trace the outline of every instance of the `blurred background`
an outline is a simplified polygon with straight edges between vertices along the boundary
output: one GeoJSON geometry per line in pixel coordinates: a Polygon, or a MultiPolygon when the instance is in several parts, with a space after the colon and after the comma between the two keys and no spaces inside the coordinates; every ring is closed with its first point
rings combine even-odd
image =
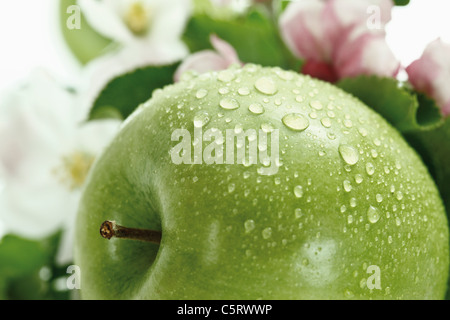
{"type": "MultiPolygon", "coordinates": [[[[69,81],[73,81],[72,75],[77,69],[78,65],[64,46],[59,32],[56,0],[5,0],[0,2],[0,22],[1,56],[0,65],[0,96],[15,83],[26,77],[34,67],[44,67],[50,69],[55,74],[69,81]]],[[[450,10],[450,0],[412,0],[407,7],[394,7],[392,21],[388,24],[387,41],[397,57],[405,66],[420,57],[426,45],[433,40],[439,37],[446,41],[450,41],[450,21],[448,17],[450,10]]]]}

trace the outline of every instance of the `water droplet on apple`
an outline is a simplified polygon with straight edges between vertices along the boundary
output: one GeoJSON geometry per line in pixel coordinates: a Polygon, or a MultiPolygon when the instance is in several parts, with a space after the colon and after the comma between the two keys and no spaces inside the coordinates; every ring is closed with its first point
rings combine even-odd
{"type": "Polygon", "coordinates": [[[260,92],[267,95],[273,95],[277,92],[277,88],[275,82],[269,77],[262,77],[255,81],[255,88],[260,92]]]}
{"type": "Polygon", "coordinates": [[[379,204],[380,203],[383,201],[383,196],[381,194],[377,194],[376,196],[376,200],[379,204]]]}
{"type": "Polygon", "coordinates": [[[367,174],[371,176],[373,175],[375,171],[375,167],[374,166],[372,163],[368,162],[366,165],[366,170],[367,174]]]}
{"type": "Polygon", "coordinates": [[[357,184],[361,184],[363,181],[363,176],[360,174],[356,174],[355,177],[355,181],[357,184]]]}
{"type": "Polygon", "coordinates": [[[220,101],[220,106],[224,109],[228,110],[232,110],[236,109],[240,107],[240,105],[238,101],[232,98],[225,98],[220,101]]]}
{"type": "Polygon", "coordinates": [[[330,132],[328,134],[327,132],[327,137],[331,140],[335,140],[336,139],[336,135],[334,133],[330,132]]]}
{"type": "Polygon", "coordinates": [[[358,129],[358,131],[362,137],[366,137],[368,133],[366,129],[361,127],[358,129]]]}
{"type": "Polygon", "coordinates": [[[208,92],[206,89],[199,89],[196,94],[196,98],[199,99],[201,99],[207,96],[208,92]]]}
{"type": "Polygon", "coordinates": [[[304,101],[304,100],[303,96],[299,95],[297,96],[296,96],[295,100],[300,103],[304,101]]]}
{"type": "Polygon", "coordinates": [[[345,180],[343,183],[343,187],[346,192],[350,192],[352,190],[352,186],[350,181],[349,180],[345,180]]]}
{"type": "Polygon", "coordinates": [[[326,128],[330,128],[332,124],[330,118],[322,118],[321,120],[321,124],[326,128]]]}
{"type": "Polygon", "coordinates": [[[219,94],[223,95],[228,94],[230,90],[226,87],[221,87],[223,88],[219,88],[219,94]]]}
{"type": "Polygon", "coordinates": [[[323,106],[321,102],[316,100],[310,102],[310,106],[314,109],[318,110],[322,110],[323,108],[323,106]]]}
{"type": "Polygon", "coordinates": [[[263,106],[262,105],[258,103],[254,103],[249,106],[249,111],[253,113],[258,115],[263,114],[265,110],[263,106]]]}
{"type": "Polygon", "coordinates": [[[348,289],[347,288],[344,292],[345,297],[348,298],[352,298],[354,297],[354,293],[350,290],[348,289]]]}
{"type": "Polygon", "coordinates": [[[283,70],[277,70],[276,73],[279,78],[283,80],[288,81],[292,80],[294,78],[294,74],[291,72],[283,70]]]}
{"type": "Polygon", "coordinates": [[[272,228],[268,227],[269,228],[265,228],[262,232],[262,235],[264,239],[269,239],[272,235],[272,228]]]}
{"type": "Polygon", "coordinates": [[[273,132],[274,128],[272,124],[267,123],[263,123],[262,125],[261,123],[261,128],[264,132],[269,133],[269,132],[273,132]]]}
{"type": "Polygon", "coordinates": [[[369,222],[373,223],[373,224],[379,221],[381,215],[378,209],[372,206],[369,206],[367,213],[367,215],[369,222]]]}
{"type": "Polygon", "coordinates": [[[351,165],[355,165],[359,160],[359,156],[357,150],[351,146],[347,145],[340,145],[339,148],[339,152],[342,158],[347,164],[351,165]]]}
{"type": "Polygon", "coordinates": [[[310,125],[309,120],[302,115],[301,114],[293,113],[294,114],[289,114],[283,117],[282,122],[289,128],[295,131],[302,131],[306,130],[309,126],[310,125]]]}
{"type": "Polygon", "coordinates": [[[381,141],[377,138],[375,138],[374,141],[373,141],[376,146],[380,146],[381,145],[381,141]]]}
{"type": "Polygon", "coordinates": [[[229,82],[235,79],[235,75],[233,71],[229,70],[223,70],[218,73],[217,79],[220,81],[225,82],[229,82]]]}
{"type": "Polygon", "coordinates": [[[294,189],[294,193],[297,198],[302,198],[304,193],[303,188],[301,185],[296,185],[294,189]]]}
{"type": "Polygon", "coordinates": [[[352,121],[348,119],[345,119],[343,122],[344,126],[347,128],[351,128],[353,125],[352,121]]]}
{"type": "Polygon", "coordinates": [[[255,224],[254,220],[247,220],[244,222],[244,226],[246,233],[249,233],[255,229],[255,224]]]}
{"type": "Polygon", "coordinates": [[[204,126],[209,123],[210,119],[209,115],[207,112],[203,111],[198,113],[194,116],[194,125],[196,128],[200,128],[204,126]]]}
{"type": "Polygon", "coordinates": [[[302,209],[300,208],[296,208],[295,211],[295,217],[298,219],[302,217],[303,215],[302,209]]]}
{"type": "Polygon", "coordinates": [[[247,87],[242,87],[238,89],[238,94],[242,96],[246,96],[250,94],[250,89],[247,87]]]}

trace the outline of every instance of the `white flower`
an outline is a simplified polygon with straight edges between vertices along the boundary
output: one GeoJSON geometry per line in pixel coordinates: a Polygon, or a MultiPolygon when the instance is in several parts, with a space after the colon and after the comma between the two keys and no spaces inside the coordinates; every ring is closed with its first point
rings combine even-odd
{"type": "Polygon", "coordinates": [[[84,71],[82,93],[85,99],[81,102],[84,107],[91,107],[97,96],[112,79],[140,68],[148,66],[154,66],[171,64],[181,60],[189,53],[187,46],[182,42],[181,37],[192,10],[191,0],[77,0],[88,22],[97,32],[119,44],[115,49],[92,61],[84,71]]]}
{"type": "Polygon", "coordinates": [[[156,47],[160,46],[167,47],[179,47],[181,44],[181,36],[187,21],[190,16],[192,7],[191,0],[78,0],[81,9],[89,24],[100,34],[121,44],[127,45],[139,43],[156,47]]]}
{"type": "Polygon", "coordinates": [[[4,176],[4,187],[0,195],[0,218],[4,223],[7,231],[29,238],[41,238],[49,235],[61,228],[65,230],[57,258],[60,263],[70,262],[72,255],[72,244],[74,221],[83,185],[86,175],[94,160],[118,130],[120,122],[115,120],[86,122],[87,110],[79,107],[76,94],[66,90],[42,70],[33,73],[27,85],[10,94],[0,106],[0,135],[2,139],[0,146],[0,166],[4,176]]]}

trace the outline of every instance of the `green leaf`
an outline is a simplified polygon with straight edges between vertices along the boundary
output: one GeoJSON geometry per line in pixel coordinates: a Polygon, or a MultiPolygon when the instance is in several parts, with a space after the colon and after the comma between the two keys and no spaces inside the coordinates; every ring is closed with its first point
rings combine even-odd
{"type": "Polygon", "coordinates": [[[43,240],[33,240],[27,239],[13,235],[6,235],[0,242],[0,299],[14,299],[19,300],[42,299],[68,299],[70,293],[66,292],[56,292],[51,284],[57,274],[52,270],[57,270],[62,267],[56,266],[55,258],[61,237],[61,233],[59,232],[43,240]],[[41,278],[40,272],[43,267],[47,267],[53,275],[47,280],[41,278]]]}
{"type": "Polygon", "coordinates": [[[442,118],[439,109],[434,102],[423,95],[417,94],[412,92],[408,89],[400,86],[398,80],[391,78],[384,78],[373,76],[358,76],[360,77],[342,79],[337,85],[344,90],[350,93],[375,110],[401,132],[406,132],[420,130],[429,130],[438,127],[442,124],[442,118]]]}
{"type": "Polygon", "coordinates": [[[12,235],[6,235],[0,243],[0,274],[11,278],[18,277],[31,273],[45,264],[48,259],[48,255],[44,246],[39,242],[25,239],[12,235]]]}
{"type": "Polygon", "coordinates": [[[59,7],[59,23],[61,32],[66,44],[73,54],[82,64],[86,64],[93,59],[104,54],[108,49],[112,42],[112,41],[102,36],[92,29],[85,18],[82,13],[80,18],[81,24],[80,29],[68,29],[67,22],[75,12],[68,13],[68,8],[77,4],[77,0],[60,0],[59,7]]]}
{"type": "Polygon", "coordinates": [[[405,6],[409,4],[410,0],[394,0],[395,5],[400,6],[405,6]]]}
{"type": "Polygon", "coordinates": [[[234,16],[226,18],[214,18],[205,14],[196,14],[190,20],[185,31],[183,38],[185,42],[192,52],[208,49],[212,48],[210,42],[210,35],[215,34],[232,45],[236,50],[241,61],[249,63],[259,64],[265,66],[277,66],[298,71],[302,63],[292,55],[285,45],[280,36],[277,25],[269,17],[265,12],[256,8],[252,8],[246,15],[240,16],[234,16]]]}
{"type": "Polygon", "coordinates": [[[146,101],[151,97],[154,90],[165,86],[169,84],[173,83],[173,76],[179,63],[166,66],[152,66],[139,69],[118,77],[109,82],[96,99],[90,113],[89,119],[92,120],[96,119],[115,118],[125,119],[142,103],[146,101]]]}
{"type": "Polygon", "coordinates": [[[430,172],[434,178],[446,206],[449,217],[450,217],[450,116],[445,121],[442,126],[430,130],[409,132],[405,135],[410,143],[419,153],[428,167],[430,172]]]}

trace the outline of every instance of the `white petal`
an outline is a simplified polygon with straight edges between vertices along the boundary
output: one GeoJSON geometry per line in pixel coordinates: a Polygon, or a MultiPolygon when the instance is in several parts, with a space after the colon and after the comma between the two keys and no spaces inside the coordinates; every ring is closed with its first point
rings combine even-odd
{"type": "Polygon", "coordinates": [[[165,46],[174,43],[181,42],[181,37],[192,10],[191,0],[154,0],[152,1],[147,1],[154,7],[154,14],[152,15],[152,19],[150,31],[147,37],[152,45],[161,45],[165,46]]]}
{"type": "Polygon", "coordinates": [[[88,0],[78,0],[78,4],[80,5],[82,12],[90,26],[100,34],[108,38],[121,43],[129,43],[134,41],[134,36],[126,25],[121,16],[123,8],[120,5],[120,1],[114,0],[102,0],[98,1],[88,0]]]}
{"type": "Polygon", "coordinates": [[[118,132],[123,121],[117,120],[106,119],[102,120],[91,121],[81,125],[78,132],[77,137],[76,149],[84,151],[88,153],[97,157],[101,154],[104,148],[108,145],[118,132]]]}

